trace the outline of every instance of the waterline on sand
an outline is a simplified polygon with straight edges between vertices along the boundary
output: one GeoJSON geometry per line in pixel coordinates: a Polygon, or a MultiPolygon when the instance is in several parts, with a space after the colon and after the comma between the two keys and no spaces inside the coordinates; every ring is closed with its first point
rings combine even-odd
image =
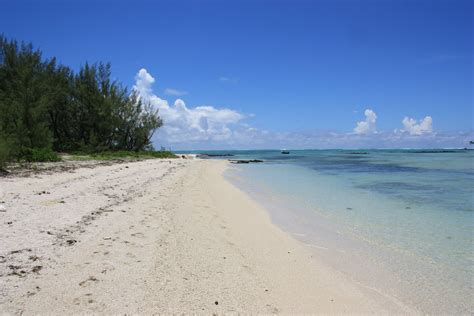
{"type": "Polygon", "coordinates": [[[423,157],[403,153],[386,158],[387,154],[369,153],[357,159],[347,153],[298,153],[302,158],[287,159],[282,162],[276,153],[274,161],[267,152],[253,157],[261,158],[264,154],[267,159],[265,164],[233,167],[225,174],[229,180],[264,205],[275,223],[297,239],[317,247],[310,247],[320,255],[320,259],[367,287],[375,289],[423,312],[467,313],[473,310],[472,278],[473,274],[472,238],[473,214],[469,196],[473,182],[471,153],[455,153],[448,157],[444,156],[423,157]]]}

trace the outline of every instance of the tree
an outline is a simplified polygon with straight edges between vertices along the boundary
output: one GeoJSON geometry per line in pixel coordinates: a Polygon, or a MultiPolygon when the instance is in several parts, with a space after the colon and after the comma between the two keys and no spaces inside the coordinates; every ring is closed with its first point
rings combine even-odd
{"type": "Polygon", "coordinates": [[[57,151],[73,151],[80,150],[100,152],[106,150],[140,150],[151,149],[151,138],[155,130],[164,124],[156,111],[150,104],[144,104],[134,92],[130,93],[117,81],[111,79],[111,67],[110,63],[86,64],[80,68],[79,72],[75,73],[67,66],[59,65],[55,58],[43,60],[41,52],[33,49],[31,44],[19,44],[0,35],[0,136],[1,154],[21,158],[26,152],[36,149],[53,149],[57,151]]]}
{"type": "Polygon", "coordinates": [[[138,150],[151,149],[151,139],[155,130],[162,126],[163,123],[158,114],[158,110],[154,110],[150,103],[143,104],[136,93],[133,91],[123,104],[118,108],[116,113],[118,120],[117,128],[115,132],[115,143],[118,148],[137,151],[138,150]]]}
{"type": "Polygon", "coordinates": [[[10,150],[12,154],[19,155],[28,148],[39,148],[50,147],[52,143],[52,139],[46,118],[47,112],[44,100],[44,85],[43,76],[45,65],[41,60],[41,52],[33,49],[31,44],[21,44],[20,46],[14,41],[8,42],[4,37],[0,37],[0,134],[7,139],[11,147],[10,150]]]}

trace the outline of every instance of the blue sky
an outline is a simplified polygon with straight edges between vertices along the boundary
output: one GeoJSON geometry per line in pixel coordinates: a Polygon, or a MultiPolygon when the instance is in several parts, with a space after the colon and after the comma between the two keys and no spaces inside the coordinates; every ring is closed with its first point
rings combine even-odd
{"type": "Polygon", "coordinates": [[[129,87],[138,89],[142,96],[161,110],[166,126],[155,135],[155,143],[179,149],[214,148],[246,148],[373,147],[463,147],[467,140],[473,137],[473,1],[465,1],[340,0],[332,1],[121,1],[0,1],[0,31],[7,37],[30,42],[43,50],[45,56],[57,56],[61,62],[76,69],[85,62],[111,61],[114,76],[129,87]]]}

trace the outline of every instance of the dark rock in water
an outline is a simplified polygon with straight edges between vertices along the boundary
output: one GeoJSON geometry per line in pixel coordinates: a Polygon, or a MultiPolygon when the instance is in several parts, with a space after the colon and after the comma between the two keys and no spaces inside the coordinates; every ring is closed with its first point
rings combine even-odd
{"type": "Polygon", "coordinates": [[[421,154],[438,153],[455,153],[460,152],[457,150],[420,150],[416,151],[413,151],[413,153],[421,154]]]}
{"type": "Polygon", "coordinates": [[[196,155],[197,158],[201,158],[204,159],[214,157],[212,158],[217,157],[232,157],[235,155],[231,154],[200,154],[196,155]]]}
{"type": "Polygon", "coordinates": [[[366,152],[351,152],[348,154],[355,155],[367,155],[370,153],[366,152]]]}
{"type": "Polygon", "coordinates": [[[258,163],[265,162],[262,160],[254,159],[252,160],[228,160],[232,163],[239,164],[258,163]]]}
{"type": "Polygon", "coordinates": [[[353,210],[353,208],[349,207],[345,208],[348,210],[353,210]]]}

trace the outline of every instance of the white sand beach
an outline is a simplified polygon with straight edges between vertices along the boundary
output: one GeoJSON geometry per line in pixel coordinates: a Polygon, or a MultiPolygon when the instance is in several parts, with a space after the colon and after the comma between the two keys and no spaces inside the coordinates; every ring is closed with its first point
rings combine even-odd
{"type": "Polygon", "coordinates": [[[321,263],[311,249],[273,225],[265,209],[222,177],[229,162],[213,160],[184,159],[154,160],[89,166],[52,173],[43,172],[26,176],[9,176],[0,178],[0,276],[0,313],[26,314],[49,313],[222,313],[234,312],[255,313],[406,313],[410,311],[379,294],[356,283],[347,276],[321,263]]]}

